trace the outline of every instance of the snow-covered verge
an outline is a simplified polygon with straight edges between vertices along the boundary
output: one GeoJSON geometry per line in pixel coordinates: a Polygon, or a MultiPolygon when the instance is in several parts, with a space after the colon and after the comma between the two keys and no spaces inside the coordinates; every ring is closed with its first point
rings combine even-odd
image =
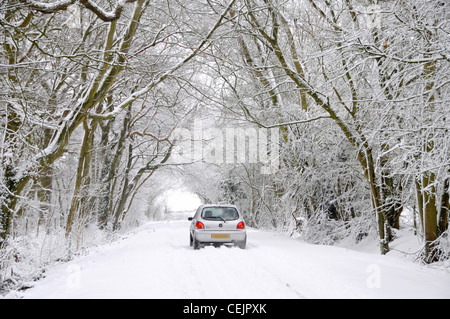
{"type": "Polygon", "coordinates": [[[150,222],[131,232],[111,244],[95,248],[88,253],[69,262],[49,267],[43,279],[30,284],[33,288],[21,292],[13,291],[3,298],[47,299],[52,298],[162,298],[187,299],[220,298],[264,299],[279,298],[285,299],[303,298],[450,298],[450,274],[444,268],[422,265],[411,260],[414,250],[420,248],[420,243],[407,233],[397,233],[398,239],[392,245],[393,250],[387,256],[381,256],[374,245],[360,245],[360,251],[339,247],[313,245],[272,232],[249,229],[248,247],[244,250],[226,247],[208,247],[195,251],[189,246],[188,235],[189,222],[185,219],[150,222]],[[409,251],[411,255],[405,254],[400,250],[409,251]]]}

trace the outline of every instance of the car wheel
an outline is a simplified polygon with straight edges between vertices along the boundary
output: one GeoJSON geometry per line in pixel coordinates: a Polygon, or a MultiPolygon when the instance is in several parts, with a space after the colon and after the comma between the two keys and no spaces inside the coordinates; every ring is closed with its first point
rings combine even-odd
{"type": "Polygon", "coordinates": [[[200,243],[196,240],[194,238],[193,242],[193,246],[195,250],[201,249],[200,248],[200,243]]]}
{"type": "Polygon", "coordinates": [[[193,239],[191,234],[190,237],[190,246],[193,246],[193,239]]]}
{"type": "Polygon", "coordinates": [[[246,247],[246,237],[243,241],[239,242],[237,242],[237,246],[241,249],[245,249],[246,247]]]}

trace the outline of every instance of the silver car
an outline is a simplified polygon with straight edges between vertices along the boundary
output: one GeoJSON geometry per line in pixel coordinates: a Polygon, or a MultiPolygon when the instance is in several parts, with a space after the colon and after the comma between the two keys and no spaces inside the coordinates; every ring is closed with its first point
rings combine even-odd
{"type": "Polygon", "coordinates": [[[202,205],[197,210],[194,217],[189,217],[188,220],[192,221],[190,228],[190,245],[197,249],[205,245],[210,245],[233,244],[245,250],[247,237],[245,223],[242,215],[239,211],[236,206],[230,205],[202,205]]]}

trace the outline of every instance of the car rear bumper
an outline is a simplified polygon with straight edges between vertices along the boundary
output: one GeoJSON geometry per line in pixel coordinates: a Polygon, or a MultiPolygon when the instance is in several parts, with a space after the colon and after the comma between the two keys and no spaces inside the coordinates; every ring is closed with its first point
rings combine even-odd
{"type": "Polygon", "coordinates": [[[225,231],[221,231],[199,230],[194,230],[194,238],[198,241],[202,243],[228,243],[241,242],[246,239],[246,230],[225,231]]]}

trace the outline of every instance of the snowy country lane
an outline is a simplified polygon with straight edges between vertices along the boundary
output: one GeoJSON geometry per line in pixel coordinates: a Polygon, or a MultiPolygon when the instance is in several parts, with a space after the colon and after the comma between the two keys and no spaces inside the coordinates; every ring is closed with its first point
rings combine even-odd
{"type": "Polygon", "coordinates": [[[189,246],[188,235],[189,222],[185,219],[159,222],[151,222],[128,234],[120,240],[109,245],[97,248],[87,255],[49,269],[45,278],[36,283],[34,287],[23,293],[22,298],[147,298],[182,299],[221,298],[225,299],[318,298],[450,298],[450,276],[444,272],[424,267],[398,258],[358,252],[336,247],[310,245],[275,233],[253,230],[248,230],[248,244],[246,249],[223,247],[206,247],[200,250],[194,250],[189,246]]]}

